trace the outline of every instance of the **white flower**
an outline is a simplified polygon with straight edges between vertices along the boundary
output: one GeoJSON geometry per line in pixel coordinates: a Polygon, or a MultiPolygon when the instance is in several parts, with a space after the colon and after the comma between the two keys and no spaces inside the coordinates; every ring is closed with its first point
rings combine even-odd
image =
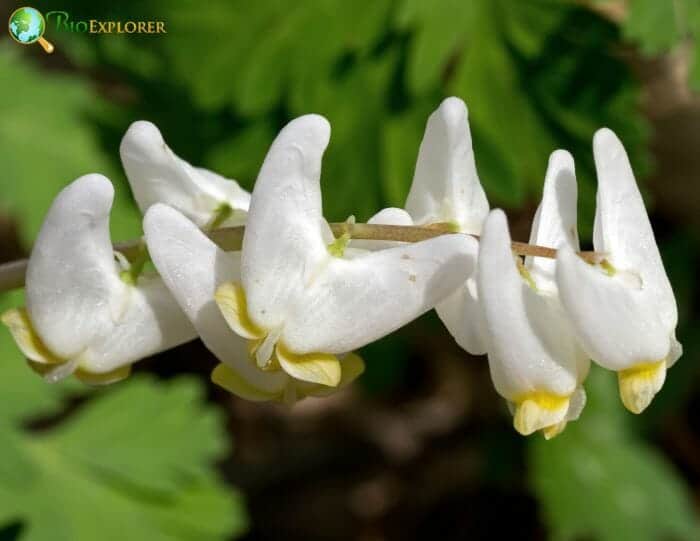
{"type": "Polygon", "coordinates": [[[562,250],[557,263],[557,279],[563,304],[570,316],[581,344],[592,359],[602,366],[617,372],[621,399],[627,408],[636,414],[643,411],[663,385],[666,371],[681,355],[683,349],[676,339],[677,309],[674,295],[664,269],[651,226],[626,153],[619,139],[608,129],[601,129],[595,135],[593,144],[598,180],[597,205],[594,228],[594,249],[607,257],[604,264],[596,267],[586,264],[569,250],[562,250]]]}
{"type": "Polygon", "coordinates": [[[444,100],[436,111],[429,117],[423,140],[420,147],[413,180],[405,206],[415,224],[425,224],[447,222],[463,233],[478,234],[489,211],[489,206],[477,173],[473,151],[466,104],[458,98],[451,97],[444,100]]]}
{"type": "MultiPolygon", "coordinates": [[[[537,257],[527,259],[524,266],[513,255],[506,217],[502,211],[494,210],[487,219],[481,239],[478,268],[478,286],[487,335],[489,367],[497,391],[512,405],[515,429],[525,436],[541,429],[547,439],[561,432],[568,421],[577,419],[585,403],[585,391],[581,385],[588,372],[589,360],[578,345],[571,325],[559,301],[554,276],[555,260],[537,257]]],[[[542,201],[534,220],[530,242],[555,248],[566,247],[573,251],[579,250],[576,229],[576,186],[572,157],[562,150],[551,155],[545,182],[542,201]]]]}
{"type": "Polygon", "coordinates": [[[121,159],[135,198],[142,213],[155,203],[165,203],[179,210],[191,219],[200,227],[208,228],[240,225],[244,223],[250,200],[250,194],[241,188],[234,180],[228,179],[206,169],[194,167],[174,154],[166,144],[158,128],[150,122],[137,121],[130,126],[123,138],[120,147],[121,159]]]}
{"type": "Polygon", "coordinates": [[[245,398],[293,400],[305,392],[299,385],[315,384],[314,389],[328,391],[358,374],[362,367],[355,356],[342,356],[401,327],[427,310],[457,287],[473,269],[477,242],[464,236],[447,236],[376,252],[356,253],[352,259],[343,258],[343,240],[334,240],[322,215],[320,184],[321,159],[331,133],[326,119],[312,114],[291,121],[278,135],[266,157],[254,189],[238,268],[238,255],[223,253],[172,210],[157,204],[147,214],[144,226],[149,247],[157,268],[199,330],[208,346],[223,362],[212,375],[215,380],[245,398]],[[214,310],[214,298],[223,317],[214,310]]]}
{"type": "MultiPolygon", "coordinates": [[[[454,231],[475,235],[480,234],[482,224],[489,211],[489,205],[477,173],[473,152],[466,105],[461,99],[451,97],[444,100],[436,111],[429,117],[423,139],[421,143],[413,179],[404,210],[395,208],[385,209],[371,218],[368,223],[399,225],[412,225],[449,224],[454,231]]],[[[449,331],[461,347],[473,354],[482,354],[486,352],[486,346],[476,283],[475,273],[436,307],[437,313],[449,331]]],[[[374,247],[383,249],[386,243],[374,247]]],[[[372,246],[367,242],[363,246],[372,246]]]]}
{"type": "MultiPolygon", "coordinates": [[[[232,332],[215,301],[216,290],[220,283],[240,282],[240,252],[224,252],[209,239],[190,221],[176,210],[161,204],[156,204],[147,212],[144,225],[151,255],[164,280],[197,330],[206,347],[223,362],[212,373],[213,381],[244,399],[256,401],[276,400],[291,403],[306,396],[322,396],[335,389],[326,386],[295,380],[281,370],[262,370],[250,359],[248,340],[232,332]]],[[[364,366],[362,359],[352,353],[343,357],[341,380],[337,388],[345,386],[362,373],[364,366]]]]}
{"type": "Polygon", "coordinates": [[[142,277],[132,284],[132,280],[123,280],[129,262],[113,253],[109,232],[109,217],[114,191],[110,181],[101,175],[86,175],[76,180],[62,191],[52,204],[37,239],[29,261],[26,282],[26,307],[5,312],[2,317],[31,366],[51,380],[57,380],[74,372],[77,377],[89,383],[108,383],[127,377],[134,361],[195,338],[196,333],[161,280],[156,277],[142,277]]]}

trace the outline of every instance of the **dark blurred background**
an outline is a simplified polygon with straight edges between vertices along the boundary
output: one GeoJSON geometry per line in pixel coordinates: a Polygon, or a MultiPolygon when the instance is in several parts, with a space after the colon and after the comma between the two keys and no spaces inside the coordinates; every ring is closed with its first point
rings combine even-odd
{"type": "MultiPolygon", "coordinates": [[[[37,45],[20,46],[7,35],[0,40],[0,230],[0,258],[9,260],[27,255],[44,214],[57,191],[82,173],[101,172],[114,181],[118,194],[112,219],[114,241],[140,235],[140,220],[119,163],[118,144],[129,123],[142,118],[158,124],[170,146],[185,159],[236,179],[249,190],[276,130],[292,117],[313,111],[327,116],[334,129],[322,172],[326,218],[340,222],[352,213],[362,222],[383,206],[404,204],[426,118],[446,95],[460,96],[469,107],[478,170],[492,205],[508,209],[514,239],[526,240],[551,150],[562,147],[574,153],[580,187],[580,231],[589,247],[596,193],[590,140],[597,127],[612,127],[624,141],[643,189],[680,309],[679,337],[686,350],[651,407],[639,418],[628,413],[619,402],[614,374],[594,369],[586,384],[590,400],[581,419],[552,441],[516,435],[507,409],[490,384],[486,357],[472,357],[457,347],[433,313],[361,351],[368,369],[354,387],[329,399],[304,401],[293,408],[247,403],[216,388],[207,378],[216,361],[197,341],[139,363],[131,379],[107,389],[90,389],[71,381],[51,387],[28,370],[6,331],[0,332],[0,540],[319,540],[506,539],[622,541],[700,540],[700,387],[697,357],[700,352],[697,273],[700,215],[700,98],[700,3],[696,0],[571,1],[567,0],[389,0],[125,1],[110,4],[81,0],[32,3],[39,11],[66,10],[72,20],[164,20],[166,35],[99,35],[59,31],[50,23],[44,36],[57,46],[50,57],[37,45]]],[[[21,291],[0,296],[0,308],[22,304],[21,291]]],[[[0,1],[0,13],[10,14],[20,3],[0,1]]]]}

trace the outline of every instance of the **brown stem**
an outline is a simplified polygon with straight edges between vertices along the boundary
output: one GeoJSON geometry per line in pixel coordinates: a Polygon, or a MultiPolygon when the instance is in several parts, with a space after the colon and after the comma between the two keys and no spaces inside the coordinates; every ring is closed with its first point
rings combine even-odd
{"type": "MultiPolygon", "coordinates": [[[[429,226],[405,226],[342,222],[329,224],[336,238],[348,232],[352,239],[365,240],[378,240],[404,242],[417,242],[447,234],[463,234],[453,231],[449,224],[433,224],[429,226]]],[[[0,292],[23,287],[25,279],[27,259],[0,264],[0,292]]],[[[244,226],[215,229],[206,234],[220,247],[226,251],[235,251],[241,249],[244,230],[244,226]]],[[[551,248],[519,242],[512,242],[513,253],[523,256],[533,256],[549,258],[556,258],[557,251],[551,248]]],[[[142,249],[142,238],[114,244],[114,249],[130,260],[140,254],[142,249]]],[[[594,264],[599,263],[605,258],[604,254],[586,251],[579,252],[579,256],[586,261],[594,264]]]]}

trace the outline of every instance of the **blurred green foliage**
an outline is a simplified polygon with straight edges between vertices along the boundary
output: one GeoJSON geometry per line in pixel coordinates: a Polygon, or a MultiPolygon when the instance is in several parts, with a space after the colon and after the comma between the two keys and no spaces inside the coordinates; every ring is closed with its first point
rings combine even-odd
{"type": "Polygon", "coordinates": [[[615,374],[594,367],[586,382],[588,402],[580,420],[569,424],[564,432],[552,441],[535,439],[529,447],[531,483],[543,506],[544,517],[554,541],[571,541],[590,538],[601,541],[616,541],[622,539],[649,541],[664,539],[698,539],[700,528],[694,516],[688,491],[661,454],[637,435],[628,421],[631,415],[620,406],[615,374]]]}
{"type": "MultiPolygon", "coordinates": [[[[37,68],[24,60],[16,46],[0,47],[0,86],[5,89],[6,97],[0,104],[0,147],[2,151],[3,172],[0,176],[0,189],[2,193],[0,208],[7,214],[21,216],[21,231],[28,246],[36,235],[45,213],[54,197],[62,187],[82,174],[97,172],[113,177],[114,165],[101,147],[97,134],[89,119],[89,115],[98,115],[106,105],[95,96],[87,84],[77,77],[57,74],[50,77],[39,73],[37,68]]],[[[112,227],[115,238],[127,239],[136,235],[140,228],[138,214],[125,191],[120,190],[112,215],[112,227]]]]}
{"type": "MultiPolygon", "coordinates": [[[[0,333],[0,394],[3,406],[0,413],[0,537],[30,541],[123,540],[204,540],[227,539],[244,531],[247,526],[242,498],[219,480],[211,464],[229,452],[220,411],[204,403],[202,382],[190,376],[160,383],[152,377],[136,376],[112,388],[92,391],[72,379],[50,386],[29,370],[8,332],[0,333]]],[[[22,294],[5,294],[0,301],[0,311],[22,303],[22,294]]]]}
{"type": "MultiPolygon", "coordinates": [[[[328,219],[341,220],[352,213],[362,222],[383,206],[404,204],[426,118],[444,96],[456,95],[467,101],[479,173],[493,206],[532,208],[538,198],[549,153],[558,147],[570,150],[577,159],[583,237],[591,233],[595,187],[590,141],[597,127],[608,125],[622,137],[640,178],[648,171],[648,126],[638,107],[639,86],[618,54],[622,41],[630,39],[650,55],[668,50],[700,30],[700,11],[694,1],[631,1],[630,14],[621,29],[573,0],[438,0],[313,0],[207,1],[130,0],[98,7],[93,2],[46,0],[38,9],[69,9],[72,19],[154,19],[167,21],[168,35],[86,35],[56,32],[49,23],[46,36],[57,45],[56,61],[47,70],[41,49],[0,43],[0,141],[2,210],[16,217],[27,248],[56,192],[81,173],[105,172],[118,186],[112,222],[114,240],[138,235],[138,218],[118,163],[118,142],[132,120],[155,121],[174,150],[195,164],[210,167],[250,188],[274,133],[291,117],[314,111],[330,119],[334,131],[323,169],[324,203],[328,219]]],[[[245,515],[237,493],[217,479],[210,463],[227,452],[220,413],[202,402],[201,384],[189,378],[166,382],[138,376],[109,390],[90,392],[76,384],[49,386],[28,371],[6,332],[0,333],[0,396],[4,397],[0,420],[0,538],[4,524],[21,539],[122,539],[224,539],[245,529],[245,515]],[[28,428],[26,422],[49,417],[44,429],[28,428]],[[79,396],[76,411],[65,405],[79,396]]],[[[540,502],[543,517],[554,539],[639,540],[666,538],[693,539],[699,535],[686,489],[671,465],[642,439],[642,429],[621,410],[612,380],[596,370],[587,385],[590,402],[581,420],[552,442],[533,440],[527,445],[531,484],[540,502]]],[[[388,389],[399,372],[407,349],[401,338],[390,338],[367,349],[367,354],[389,359],[373,379],[372,390],[388,389]]],[[[691,80],[700,88],[700,61],[696,60],[691,80]]],[[[21,303],[16,297],[5,297],[5,306],[21,303]]]]}
{"type": "Polygon", "coordinates": [[[629,15],[625,20],[623,27],[625,36],[638,45],[641,51],[649,56],[667,52],[686,43],[692,59],[689,64],[690,68],[688,76],[690,86],[695,90],[700,90],[700,25],[700,4],[695,0],[678,0],[668,1],[646,0],[634,0],[630,5],[629,15]]]}
{"type": "MultiPolygon", "coordinates": [[[[288,2],[271,0],[255,3],[221,0],[206,3],[153,1],[121,3],[119,10],[99,12],[105,18],[132,13],[168,20],[168,36],[78,36],[53,32],[53,36],[76,64],[112,73],[129,86],[133,96],[110,125],[114,145],[131,120],[148,118],[160,126],[176,151],[251,186],[268,143],[288,118],[313,111],[328,116],[333,128],[332,143],[323,161],[326,216],[338,221],[353,213],[362,221],[384,205],[402,206],[411,180],[415,159],[427,116],[445,95],[458,95],[468,103],[479,173],[493,205],[521,206],[538,198],[549,153],[561,146],[577,155],[584,231],[590,231],[594,186],[590,142],[596,128],[606,125],[620,133],[640,173],[646,170],[646,123],[637,112],[636,87],[624,63],[609,52],[620,37],[617,28],[583,8],[562,0],[496,0],[423,2],[419,0],[346,2],[339,0],[288,2]]],[[[77,3],[70,13],[77,19],[94,15],[91,4],[77,3]]]]}

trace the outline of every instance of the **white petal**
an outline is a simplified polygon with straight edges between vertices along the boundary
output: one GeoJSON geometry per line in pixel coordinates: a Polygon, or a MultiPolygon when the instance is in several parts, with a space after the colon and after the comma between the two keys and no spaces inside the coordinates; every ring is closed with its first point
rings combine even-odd
{"type": "MultiPolygon", "coordinates": [[[[413,225],[413,221],[410,215],[403,209],[393,207],[389,207],[381,210],[368,220],[367,224],[386,225],[394,225],[409,226],[413,225]]],[[[351,240],[349,246],[356,249],[373,250],[384,249],[401,245],[403,243],[394,241],[372,240],[351,240]]]]}
{"type": "Polygon", "coordinates": [[[476,170],[468,121],[468,114],[466,106],[462,100],[452,97],[444,100],[440,106],[428,119],[424,137],[420,147],[413,182],[405,206],[415,223],[422,224],[441,222],[456,222],[462,232],[478,234],[489,209],[488,203],[476,170]]]}
{"type": "Polygon", "coordinates": [[[406,210],[394,207],[390,207],[381,210],[369,219],[367,223],[371,224],[386,225],[395,225],[410,226],[414,224],[410,214],[406,210]]]}
{"type": "Polygon", "coordinates": [[[587,400],[587,396],[584,388],[581,386],[579,386],[572,395],[570,400],[569,407],[566,417],[566,421],[573,421],[578,420],[586,404],[587,400]]]}
{"type": "Polygon", "coordinates": [[[314,278],[321,266],[330,259],[323,237],[323,223],[320,184],[321,158],[330,138],[330,126],[324,118],[317,115],[306,115],[292,121],[282,129],[269,150],[254,187],[243,244],[241,273],[243,286],[246,293],[250,317],[256,325],[269,331],[281,325],[290,306],[314,278]]]}
{"type": "Polygon", "coordinates": [[[617,269],[637,272],[642,280],[644,289],[648,291],[654,299],[655,309],[669,331],[674,330],[677,323],[677,309],[674,295],[663,265],[648,216],[625,150],[618,138],[611,130],[604,128],[595,133],[593,145],[598,181],[597,203],[594,230],[594,250],[609,253],[608,259],[617,269]]]}
{"type": "Polygon", "coordinates": [[[144,229],[151,257],[162,278],[199,333],[206,347],[222,361],[233,369],[253,388],[266,393],[276,393],[282,390],[289,379],[280,372],[264,372],[258,369],[248,357],[247,342],[231,331],[214,300],[216,289],[222,283],[240,280],[239,265],[240,253],[228,253],[221,250],[190,221],[177,211],[165,205],[159,204],[151,207],[145,216],[144,229]]]}
{"type": "Polygon", "coordinates": [[[465,283],[443,301],[436,306],[436,312],[458,344],[465,350],[473,355],[481,355],[487,352],[487,345],[482,310],[479,302],[475,272],[465,283]]]}
{"type": "MultiPolygon", "coordinates": [[[[572,156],[567,151],[557,150],[550,157],[544,184],[542,200],[537,210],[533,224],[529,243],[556,249],[566,245],[575,251],[580,250],[577,229],[577,187],[572,156]]],[[[555,260],[550,258],[534,257],[527,257],[526,266],[531,272],[539,288],[545,288],[551,290],[556,290],[555,281],[555,260]]]]}
{"type": "Polygon", "coordinates": [[[462,235],[446,235],[422,242],[370,253],[352,260],[333,258],[324,271],[295,306],[283,327],[282,341],[295,353],[317,352],[342,353],[361,347],[399,328],[431,308],[455,290],[473,272],[478,246],[473,238],[462,235]]]}
{"type": "Polygon", "coordinates": [[[34,328],[50,351],[60,358],[69,359],[79,354],[90,345],[95,337],[107,333],[122,316],[127,307],[130,289],[120,278],[114,259],[109,230],[109,217],[114,191],[108,179],[100,175],[86,175],[78,179],[62,190],[54,201],[46,217],[33,248],[27,271],[26,288],[27,308],[34,328]]]}
{"type": "Polygon", "coordinates": [[[539,295],[527,285],[518,272],[510,246],[511,241],[505,215],[501,210],[495,210],[489,216],[485,224],[480,247],[478,273],[479,294],[483,309],[489,344],[489,364],[493,380],[498,392],[508,400],[516,401],[528,393],[544,392],[559,396],[569,396],[579,384],[579,359],[581,353],[576,346],[566,318],[555,297],[539,295]]]}
{"type": "Polygon", "coordinates": [[[173,296],[158,276],[140,278],[137,286],[130,289],[128,307],[121,317],[115,321],[110,329],[104,329],[104,333],[95,337],[92,344],[82,356],[79,368],[89,372],[98,374],[110,372],[148,356],[197,338],[197,333],[180,308],[173,296]]]}
{"type": "MultiPolygon", "coordinates": [[[[231,217],[221,223],[219,227],[231,227],[245,224],[248,209],[250,204],[251,194],[242,188],[235,180],[224,177],[217,173],[204,168],[194,167],[195,171],[199,174],[200,178],[197,181],[197,185],[201,187],[203,191],[210,193],[213,200],[219,205],[226,202],[234,211],[231,217]]],[[[214,211],[218,210],[214,207],[214,211]]]]}
{"type": "Polygon", "coordinates": [[[671,346],[669,354],[667,358],[667,367],[669,368],[682,356],[683,352],[683,347],[681,343],[677,340],[674,332],[671,338],[671,346]]]}
{"type": "Polygon", "coordinates": [[[150,122],[137,121],[130,126],[121,142],[120,153],[123,165],[139,208],[144,212],[152,205],[159,202],[165,203],[181,211],[201,227],[207,225],[222,204],[227,204],[236,211],[225,225],[236,225],[241,224],[249,205],[250,195],[234,181],[207,170],[194,167],[174,154],[166,144],[158,128],[150,122]]]}
{"type": "Polygon", "coordinates": [[[582,346],[594,361],[610,370],[622,370],[638,364],[664,359],[669,353],[671,346],[671,337],[669,329],[662,321],[653,297],[647,289],[635,287],[625,280],[624,272],[610,277],[599,269],[584,262],[567,247],[560,251],[557,260],[557,280],[560,298],[575,328],[582,346]]]}
{"type": "Polygon", "coordinates": [[[158,278],[140,279],[137,286],[126,285],[119,277],[119,270],[114,260],[109,234],[109,214],[113,197],[113,188],[108,179],[99,175],[89,175],[80,178],[63,190],[55,200],[45,220],[30,259],[26,288],[28,309],[33,327],[51,353],[66,362],[67,367],[91,374],[104,374],[116,371],[144,357],[196,338],[196,333],[170,294],[158,278]]]}

